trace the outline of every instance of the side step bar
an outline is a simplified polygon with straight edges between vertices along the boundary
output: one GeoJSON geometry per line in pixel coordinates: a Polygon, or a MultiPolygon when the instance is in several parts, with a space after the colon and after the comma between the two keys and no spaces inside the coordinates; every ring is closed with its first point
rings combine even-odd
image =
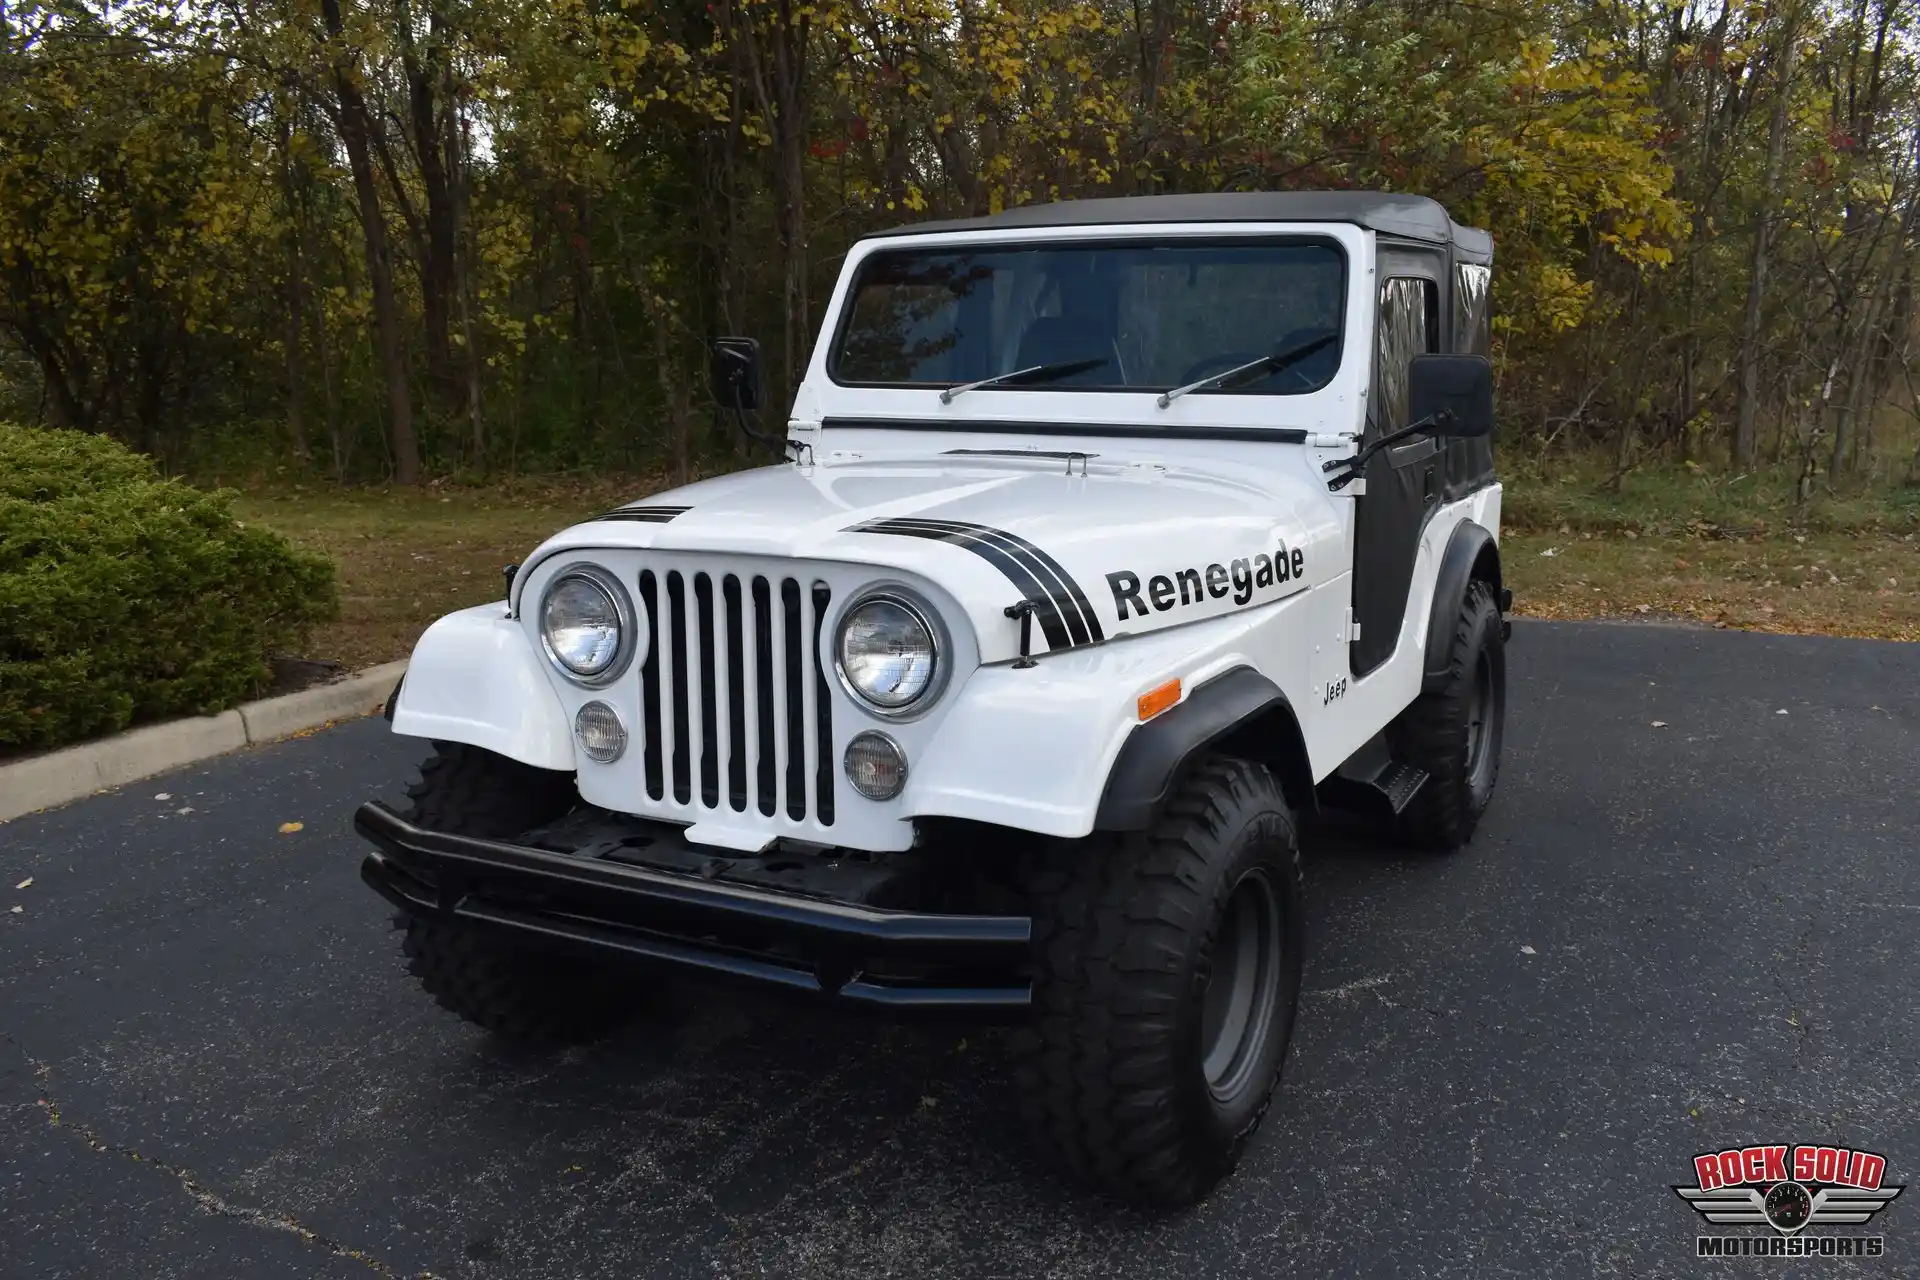
{"type": "Polygon", "coordinates": [[[1382,735],[1376,735],[1319,785],[1321,800],[1330,806],[1387,818],[1401,814],[1431,776],[1422,769],[1392,759],[1382,735]]]}

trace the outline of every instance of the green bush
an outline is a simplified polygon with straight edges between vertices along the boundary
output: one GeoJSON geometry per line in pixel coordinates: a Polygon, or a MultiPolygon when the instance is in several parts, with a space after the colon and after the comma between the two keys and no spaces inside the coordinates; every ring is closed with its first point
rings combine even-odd
{"type": "Polygon", "coordinates": [[[338,611],[333,567],[326,558],[298,550],[276,532],[243,526],[231,513],[230,497],[161,478],[150,460],[102,437],[71,431],[30,429],[0,423],[0,752],[56,745],[169,715],[218,712],[259,693],[269,680],[268,654],[299,647],[311,626],[338,611]]]}

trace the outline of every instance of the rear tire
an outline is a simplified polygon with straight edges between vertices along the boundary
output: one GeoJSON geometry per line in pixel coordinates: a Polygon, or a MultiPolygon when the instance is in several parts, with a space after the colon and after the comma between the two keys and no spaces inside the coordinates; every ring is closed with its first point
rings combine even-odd
{"type": "Polygon", "coordinates": [[[1268,1108],[1290,1038],[1301,985],[1303,893],[1295,822],[1280,788],[1264,767],[1218,757],[1202,763],[1172,797],[1153,829],[1113,840],[1094,838],[1063,847],[1036,870],[1032,887],[1035,934],[1034,1026],[1019,1042],[1019,1075],[1028,1126],[1079,1177],[1125,1199],[1170,1205],[1195,1203],[1233,1169],[1268,1108]]]}
{"type": "MultiPolygon", "coordinates": [[[[441,1007],[501,1037],[528,1042],[577,1043],[595,1038],[622,1021],[625,1010],[622,987],[611,970],[577,958],[528,947],[458,921],[403,916],[403,950],[410,972],[441,1007]]],[[[436,753],[420,766],[421,780],[408,788],[407,821],[432,831],[511,841],[530,829],[564,815],[577,800],[572,775],[531,767],[479,748],[461,744],[436,744],[436,753]]]]}
{"type": "Polygon", "coordinates": [[[1440,852],[1452,852],[1466,845],[1490,801],[1498,775],[1506,702],[1503,623],[1490,583],[1472,581],[1451,638],[1446,678],[1439,688],[1421,694],[1396,721],[1391,735],[1396,759],[1424,770],[1430,777],[1399,817],[1402,833],[1414,844],[1440,852]]]}

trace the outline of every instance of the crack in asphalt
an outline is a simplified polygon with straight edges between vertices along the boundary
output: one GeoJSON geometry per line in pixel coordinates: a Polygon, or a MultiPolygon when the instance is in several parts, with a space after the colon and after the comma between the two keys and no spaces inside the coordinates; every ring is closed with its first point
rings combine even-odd
{"type": "MultiPolygon", "coordinates": [[[[439,1280],[430,1272],[420,1272],[408,1277],[374,1256],[308,1228],[289,1215],[255,1207],[234,1204],[200,1182],[190,1170],[140,1153],[134,1148],[106,1142],[92,1127],[65,1117],[53,1095],[51,1067],[20,1050],[41,1087],[37,1105],[46,1117],[49,1127],[76,1136],[96,1153],[119,1156],[170,1175],[204,1213],[234,1219],[257,1227],[288,1232],[306,1243],[336,1256],[360,1263],[385,1280],[439,1280]]],[[[18,1042],[6,1037],[19,1049],[18,1042]]]]}

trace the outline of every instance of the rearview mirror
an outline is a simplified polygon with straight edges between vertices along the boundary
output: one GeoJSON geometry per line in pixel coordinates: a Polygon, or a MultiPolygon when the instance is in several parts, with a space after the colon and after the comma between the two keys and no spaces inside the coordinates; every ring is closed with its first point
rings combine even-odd
{"type": "Polygon", "coordinates": [[[714,340],[710,371],[712,396],[722,405],[742,414],[759,409],[762,395],[758,342],[750,337],[722,337],[714,340]]]}
{"type": "Polygon", "coordinates": [[[1492,374],[1490,361],[1485,356],[1452,354],[1425,354],[1412,357],[1409,367],[1409,408],[1412,421],[1417,422],[1444,411],[1448,416],[1434,426],[1431,434],[1455,438],[1487,437],[1493,431],[1492,374]]]}

